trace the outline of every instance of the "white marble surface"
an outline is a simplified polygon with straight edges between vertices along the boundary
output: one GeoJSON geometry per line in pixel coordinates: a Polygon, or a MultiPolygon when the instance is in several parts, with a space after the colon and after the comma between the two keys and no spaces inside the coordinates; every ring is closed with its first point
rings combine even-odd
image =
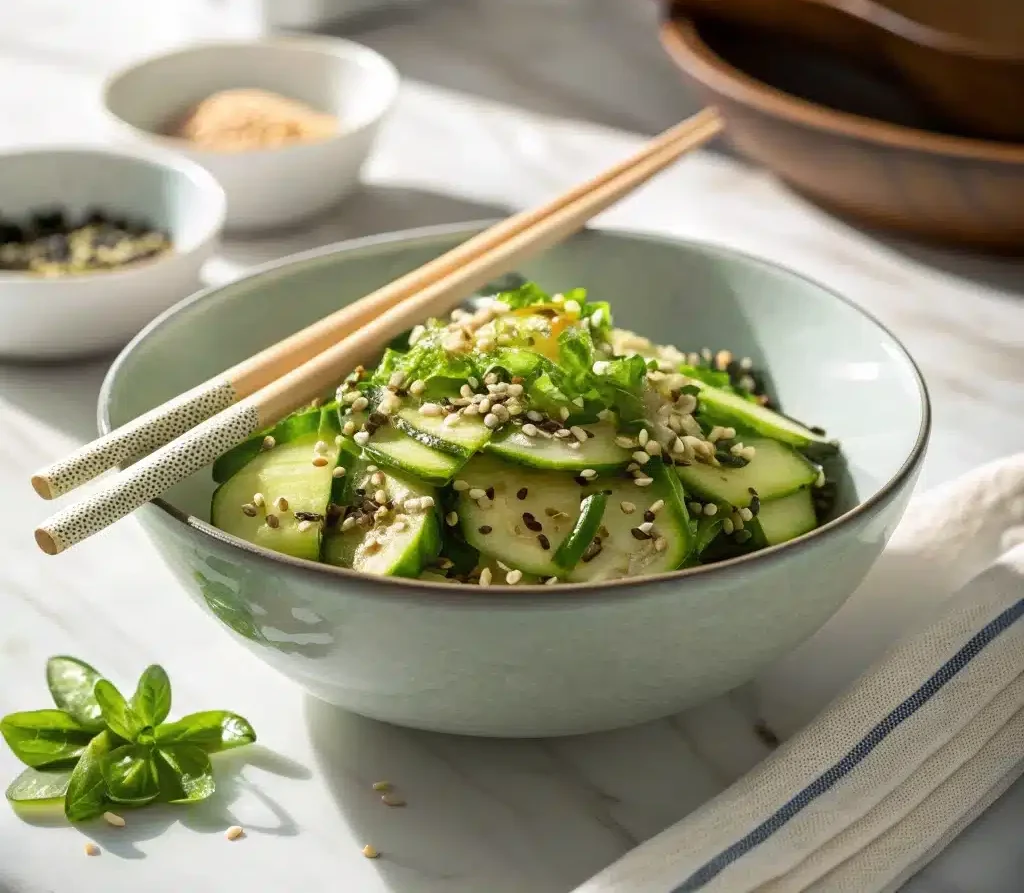
{"type": "MultiPolygon", "coordinates": [[[[78,893],[143,886],[155,893],[243,886],[255,890],[562,893],[708,798],[766,751],[739,718],[745,708],[715,703],[677,718],[622,732],[550,742],[473,741],[404,731],[344,714],[308,698],[231,641],[180,594],[133,520],[124,522],[56,560],[35,551],[29,530],[48,510],[28,488],[28,472],[92,435],[95,394],[108,360],[58,367],[0,366],[0,485],[6,509],[0,516],[0,712],[45,705],[42,665],[49,654],[68,651],[89,660],[127,686],[147,662],[162,662],[170,672],[181,711],[225,705],[250,717],[263,745],[221,761],[223,782],[215,800],[194,810],[141,811],[124,830],[27,823],[0,806],[0,891],[78,893]],[[403,811],[383,808],[368,785],[384,776],[401,786],[410,804],[403,811]],[[247,839],[228,845],[220,832],[235,821],[250,829],[247,839]],[[386,855],[371,863],[358,850],[370,840],[386,855]],[[81,847],[92,835],[104,854],[87,861],[81,847]]],[[[935,425],[923,486],[1024,446],[1024,264],[959,256],[884,239],[850,228],[794,197],[768,176],[718,156],[692,156],[603,217],[600,224],[697,236],[779,261],[834,286],[883,319],[917,356],[933,393],[935,425]]],[[[272,239],[229,243],[209,276],[222,279],[257,261],[339,238],[409,226],[482,217],[535,202],[618,157],[639,142],[631,135],[536,117],[410,83],[368,171],[364,192],[311,227],[272,239]]],[[[245,19],[218,20],[208,8],[174,17],[160,5],[107,0],[102,6],[58,0],[5,0],[0,38],[0,82],[21,88],[0,90],[0,144],[103,139],[94,92],[108,67],[194,34],[248,31],[245,19]]],[[[914,893],[1017,893],[1024,871],[1019,840],[1024,817],[1024,788],[1019,784],[906,888],[914,893]]],[[[17,762],[1,750],[0,780],[14,776],[17,762]]]]}

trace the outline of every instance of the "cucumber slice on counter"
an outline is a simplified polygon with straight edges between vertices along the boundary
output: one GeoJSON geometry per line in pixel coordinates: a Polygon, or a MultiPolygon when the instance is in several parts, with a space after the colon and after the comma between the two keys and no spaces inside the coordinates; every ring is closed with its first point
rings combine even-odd
{"type": "Polygon", "coordinates": [[[318,560],[320,552],[322,524],[334,482],[333,472],[338,460],[338,449],[334,440],[337,431],[335,413],[323,413],[323,425],[312,433],[283,442],[268,450],[259,450],[252,459],[214,492],[211,507],[211,522],[223,531],[260,546],[295,557],[318,560]],[[287,500],[287,510],[280,510],[273,504],[280,496],[287,500]],[[262,494],[263,506],[255,506],[253,501],[256,493],[262,494]],[[313,459],[319,456],[327,461],[321,466],[313,465],[313,459]],[[317,452],[314,447],[322,439],[327,448],[317,452]],[[276,518],[277,526],[268,525],[268,514],[276,518]],[[242,506],[248,507],[254,514],[246,514],[242,506]],[[303,524],[304,519],[314,523],[303,524]]]}
{"type": "Polygon", "coordinates": [[[696,381],[690,382],[699,388],[698,400],[700,416],[704,419],[715,424],[753,431],[761,435],[802,449],[817,448],[833,452],[838,448],[833,441],[780,414],[728,391],[696,381]]]}
{"type": "Polygon", "coordinates": [[[812,494],[810,490],[803,490],[789,496],[767,502],[762,502],[754,522],[749,522],[748,527],[755,522],[759,527],[766,545],[776,545],[798,537],[816,528],[817,520],[813,504],[812,494]]]}
{"type": "MultiPolygon", "coordinates": [[[[652,485],[638,488],[630,476],[600,476],[582,487],[571,473],[544,471],[512,465],[486,453],[473,458],[458,475],[469,487],[458,492],[457,511],[463,536],[472,547],[509,565],[542,577],[556,576],[574,582],[594,581],[661,572],[678,567],[691,551],[691,531],[679,484],[661,463],[651,463],[652,485]],[[589,556],[586,549],[595,538],[587,539],[579,562],[569,572],[555,561],[558,546],[579,528],[582,513],[580,504],[597,492],[608,499],[598,531],[600,541],[589,556]],[[644,513],[660,501],[652,532],[632,532],[645,522],[644,513]],[[477,489],[485,492],[493,487],[494,498],[475,499],[477,489]]],[[[596,511],[600,503],[590,503],[590,511],[596,511]]]]}
{"type": "Polygon", "coordinates": [[[467,460],[425,445],[392,425],[386,425],[377,430],[363,449],[364,454],[377,463],[399,470],[416,477],[431,485],[442,486],[450,482],[467,460]]]}
{"type": "Polygon", "coordinates": [[[743,442],[755,448],[754,458],[742,468],[720,466],[714,467],[698,461],[688,466],[677,465],[676,470],[685,490],[707,500],[739,507],[748,507],[755,492],[762,502],[782,497],[811,486],[818,476],[818,468],[789,446],[769,439],[750,439],[743,442]]]}
{"type": "Polygon", "coordinates": [[[612,471],[626,467],[631,460],[631,451],[615,443],[616,431],[613,425],[605,421],[580,427],[593,436],[581,444],[575,437],[567,438],[546,437],[541,434],[530,437],[517,426],[508,426],[487,443],[485,450],[513,463],[539,469],[579,471],[589,468],[599,471],[612,471]],[[570,447],[568,443],[579,443],[578,447],[570,447]]]}

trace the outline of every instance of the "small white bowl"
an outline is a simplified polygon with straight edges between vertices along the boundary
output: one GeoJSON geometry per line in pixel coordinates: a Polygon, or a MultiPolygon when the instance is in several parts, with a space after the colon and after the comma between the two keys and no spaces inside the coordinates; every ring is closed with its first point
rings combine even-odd
{"type": "Polygon", "coordinates": [[[254,231],[290,225],[323,211],[353,190],[381,123],[397,97],[399,78],[393,65],[373,50],[352,42],[336,38],[302,37],[198,45],[150,59],[111,76],[104,89],[104,106],[123,135],[173,150],[205,166],[219,181],[228,195],[227,228],[237,231],[254,231]],[[197,148],[187,140],[165,135],[166,129],[202,100],[219,91],[240,88],[263,89],[297,100],[339,118],[338,135],[319,142],[245,151],[225,152],[197,148]]]}
{"type": "Polygon", "coordinates": [[[169,234],[173,248],[165,254],[120,269],[54,277],[18,272],[0,271],[0,358],[48,360],[87,356],[119,348],[159,313],[200,287],[200,268],[217,248],[224,221],[226,201],[223,191],[208,171],[182,158],[133,155],[101,148],[69,147],[65,148],[34,148],[0,152],[0,214],[17,222],[42,209],[59,208],[74,218],[94,208],[112,215],[144,220],[169,234]]]}

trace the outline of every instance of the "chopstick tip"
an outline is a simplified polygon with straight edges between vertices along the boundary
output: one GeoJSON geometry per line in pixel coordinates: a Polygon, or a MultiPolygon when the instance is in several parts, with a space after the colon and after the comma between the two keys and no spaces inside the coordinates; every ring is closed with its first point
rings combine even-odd
{"type": "Polygon", "coordinates": [[[31,479],[31,483],[33,488],[38,495],[44,499],[49,500],[53,499],[54,495],[48,478],[40,474],[34,474],[31,479]]]}
{"type": "Polygon", "coordinates": [[[37,528],[34,535],[36,543],[43,552],[49,555],[55,555],[62,551],[58,544],[49,532],[42,528],[37,528]]]}

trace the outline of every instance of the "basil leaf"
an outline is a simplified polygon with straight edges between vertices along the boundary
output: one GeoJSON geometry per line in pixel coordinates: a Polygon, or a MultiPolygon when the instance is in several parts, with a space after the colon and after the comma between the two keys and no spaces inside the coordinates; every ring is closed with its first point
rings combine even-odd
{"type": "Polygon", "coordinates": [[[251,725],[242,716],[226,711],[205,711],[186,716],[176,722],[158,726],[155,732],[156,741],[159,747],[184,743],[196,745],[208,754],[230,749],[252,743],[256,740],[256,734],[251,725]]]}
{"type": "Polygon", "coordinates": [[[107,730],[96,735],[84,750],[71,776],[64,802],[65,815],[72,822],[86,820],[102,814],[105,808],[105,785],[100,762],[113,746],[113,738],[107,730]]]}
{"type": "Polygon", "coordinates": [[[128,741],[134,741],[144,724],[140,722],[134,712],[116,687],[106,679],[101,679],[95,684],[94,693],[101,708],[104,721],[111,731],[120,737],[128,741]]]}
{"type": "Polygon", "coordinates": [[[210,759],[206,751],[194,744],[178,744],[159,747],[154,754],[160,785],[160,799],[168,802],[175,803],[196,802],[206,799],[215,792],[215,784],[210,759]]]}
{"type": "Polygon", "coordinates": [[[66,656],[54,656],[47,661],[46,673],[49,690],[56,706],[68,713],[84,726],[98,731],[103,728],[102,712],[94,694],[95,683],[103,677],[94,668],[82,661],[66,656]]]}
{"type": "Polygon", "coordinates": [[[27,767],[8,787],[5,794],[9,801],[16,803],[49,801],[62,799],[67,791],[73,770],[69,768],[41,770],[27,767]]]}
{"type": "Polygon", "coordinates": [[[140,745],[128,744],[117,748],[103,757],[100,762],[102,775],[106,788],[106,795],[111,800],[119,803],[135,805],[143,805],[156,799],[160,792],[156,766],[154,762],[152,748],[140,745]]]}
{"type": "Polygon", "coordinates": [[[162,667],[153,664],[145,670],[140,678],[135,692],[130,703],[130,709],[143,726],[157,726],[167,718],[171,707],[171,688],[168,676],[162,667]]]}
{"type": "Polygon", "coordinates": [[[63,711],[50,709],[9,714],[0,721],[0,732],[15,755],[26,765],[37,768],[70,763],[79,757],[95,733],[79,724],[71,715],[63,711]]]}

